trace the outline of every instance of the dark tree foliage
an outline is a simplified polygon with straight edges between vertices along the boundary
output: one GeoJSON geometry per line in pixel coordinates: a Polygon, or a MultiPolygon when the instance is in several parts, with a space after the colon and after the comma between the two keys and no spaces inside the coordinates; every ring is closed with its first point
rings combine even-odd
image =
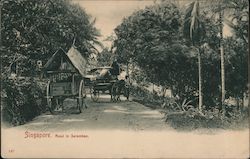
{"type": "Polygon", "coordinates": [[[42,87],[40,83],[45,83],[45,81],[41,81],[39,82],[33,78],[37,60],[41,60],[45,64],[48,59],[60,48],[66,51],[71,47],[73,43],[82,54],[84,56],[88,58],[94,49],[94,44],[100,44],[97,40],[97,36],[99,36],[98,30],[94,27],[94,21],[90,22],[90,17],[83,9],[67,0],[2,0],[1,31],[2,40],[1,53],[2,70],[1,75],[2,88],[1,93],[3,108],[3,119],[8,121],[14,125],[20,125],[32,119],[44,111],[46,111],[46,105],[44,102],[44,93],[45,87],[42,87]],[[9,72],[11,67],[18,70],[18,75],[25,76],[25,78],[14,78],[12,81],[9,77],[9,72]]]}
{"type": "MultiPolygon", "coordinates": [[[[120,55],[123,62],[128,60],[135,57],[130,55],[135,55],[139,54],[137,58],[142,58],[139,56],[144,56],[144,52],[150,52],[150,50],[155,50],[159,49],[164,50],[164,48],[168,48],[170,46],[165,46],[166,43],[174,42],[179,39],[180,15],[178,8],[172,4],[167,4],[163,5],[159,5],[148,7],[147,6],[144,10],[140,10],[134,13],[130,16],[124,19],[122,24],[118,26],[115,30],[118,39],[114,42],[117,49],[116,52],[120,55]]],[[[136,58],[133,60],[138,61],[136,58]]]]}
{"type": "Polygon", "coordinates": [[[61,48],[67,51],[72,44],[75,37],[75,47],[87,58],[93,48],[93,43],[99,43],[97,40],[98,32],[94,26],[94,22],[90,22],[90,16],[80,7],[65,0],[44,0],[40,1],[34,0],[3,0],[2,15],[2,42],[3,46],[2,53],[2,57],[3,67],[9,67],[11,63],[18,62],[19,72],[26,75],[30,75],[35,66],[37,60],[42,60],[44,64],[52,55],[57,50],[61,48]]]}
{"type": "MultiPolygon", "coordinates": [[[[127,63],[129,60],[141,68],[141,69],[146,75],[151,82],[161,85],[172,90],[174,96],[179,96],[182,101],[185,98],[192,100],[196,103],[198,94],[197,90],[198,84],[198,76],[197,55],[195,50],[191,47],[192,43],[190,41],[183,39],[183,15],[179,8],[172,4],[168,3],[163,3],[161,4],[145,8],[147,9],[137,11],[127,18],[123,20],[122,24],[117,27],[115,31],[118,39],[113,43],[116,48],[116,52],[120,57],[122,62],[127,63]]],[[[202,14],[204,29],[204,36],[200,41],[200,43],[207,43],[207,48],[202,49],[202,57],[204,70],[202,73],[205,80],[203,85],[206,96],[210,96],[205,101],[206,105],[210,105],[213,101],[213,97],[218,97],[219,68],[219,57],[217,51],[212,51],[218,49],[219,46],[218,41],[219,40],[218,33],[218,26],[212,26],[213,22],[206,18],[202,14]]]]}
{"type": "Polygon", "coordinates": [[[4,83],[2,87],[1,94],[2,113],[3,121],[6,121],[14,125],[19,125],[31,120],[35,117],[41,113],[46,111],[46,108],[44,95],[41,88],[39,84],[37,84],[34,80],[30,79],[26,79],[21,81],[16,81],[10,80],[4,81],[4,83]],[[6,97],[2,96],[4,93],[6,97]]]}
{"type": "Polygon", "coordinates": [[[230,96],[235,97],[239,99],[243,99],[244,95],[248,88],[247,89],[248,80],[247,82],[248,70],[247,68],[248,64],[247,54],[248,52],[248,47],[244,40],[240,38],[236,38],[232,37],[231,38],[227,38],[225,41],[226,45],[225,44],[225,49],[227,53],[226,61],[226,84],[227,96],[230,96]]]}
{"type": "Polygon", "coordinates": [[[112,63],[114,56],[114,55],[108,48],[104,48],[101,52],[97,54],[97,64],[100,66],[110,66],[112,63]]]}
{"type": "Polygon", "coordinates": [[[120,61],[126,63],[131,60],[139,66],[146,73],[151,80],[165,86],[173,86],[174,78],[178,77],[173,70],[174,67],[169,67],[174,65],[179,62],[171,60],[175,55],[180,57],[179,59],[174,58],[180,61],[186,48],[181,46],[182,40],[180,32],[181,21],[181,14],[176,6],[172,4],[163,3],[165,5],[157,5],[148,7],[143,10],[140,10],[134,13],[129,17],[123,20],[123,23],[116,28],[115,32],[117,36],[117,40],[115,40],[114,45],[116,48],[116,52],[120,58],[120,61]],[[171,73],[175,74],[171,76],[171,73]]]}
{"type": "MultiPolygon", "coordinates": [[[[183,100],[184,98],[191,99],[197,102],[198,73],[197,58],[197,53],[193,49],[191,40],[184,38],[185,30],[184,29],[186,24],[184,15],[182,11],[174,5],[170,3],[161,3],[146,8],[133,13],[132,15],[124,19],[123,21],[115,30],[117,38],[114,42],[115,52],[123,63],[131,62],[138,67],[139,67],[149,81],[171,89],[175,96],[179,96],[183,100]]],[[[202,11],[200,14],[200,25],[202,25],[202,30],[198,30],[197,35],[203,34],[201,38],[195,37],[195,43],[199,42],[199,48],[201,52],[202,65],[202,87],[204,98],[204,105],[208,107],[214,106],[218,106],[221,97],[221,82],[220,54],[219,50],[220,44],[219,30],[220,24],[216,22],[216,19],[211,18],[211,11],[202,11]]],[[[245,16],[246,12],[245,7],[241,3],[240,8],[233,9],[233,21],[238,21],[231,25],[235,33],[233,37],[225,41],[225,56],[226,78],[226,83],[227,97],[243,98],[243,94],[247,89],[247,61],[248,41],[239,32],[247,33],[246,24],[248,20],[245,16]]]]}

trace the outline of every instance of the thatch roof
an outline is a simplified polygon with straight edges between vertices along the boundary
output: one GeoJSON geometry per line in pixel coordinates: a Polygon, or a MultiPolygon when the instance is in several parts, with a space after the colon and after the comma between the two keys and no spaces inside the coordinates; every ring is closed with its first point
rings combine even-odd
{"type": "Polygon", "coordinates": [[[60,59],[59,59],[60,57],[67,58],[66,53],[63,49],[58,49],[60,50],[57,50],[47,62],[44,66],[44,70],[47,71],[55,70],[59,68],[60,64],[60,59]]]}
{"type": "Polygon", "coordinates": [[[66,55],[67,55],[67,56],[70,60],[75,68],[79,71],[79,72],[83,77],[86,73],[86,68],[87,60],[84,58],[83,57],[78,50],[73,47],[71,47],[69,51],[68,51],[66,55]]]}
{"type": "Polygon", "coordinates": [[[53,55],[47,62],[44,66],[44,70],[47,71],[58,71],[61,64],[61,58],[63,58],[69,62],[77,72],[83,76],[86,75],[86,67],[87,61],[81,54],[78,50],[73,47],[71,47],[67,53],[64,50],[60,49],[56,51],[53,55]]]}

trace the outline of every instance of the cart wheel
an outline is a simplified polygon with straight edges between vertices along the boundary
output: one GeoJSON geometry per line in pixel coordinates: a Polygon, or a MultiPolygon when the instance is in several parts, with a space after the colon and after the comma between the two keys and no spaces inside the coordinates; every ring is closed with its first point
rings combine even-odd
{"type": "Polygon", "coordinates": [[[84,85],[84,81],[82,80],[81,80],[79,88],[79,92],[77,100],[77,103],[80,114],[81,113],[83,109],[83,106],[84,104],[86,109],[87,107],[87,106],[85,102],[86,94],[86,90],[84,85]]]}
{"type": "Polygon", "coordinates": [[[91,86],[90,89],[91,99],[95,102],[97,102],[99,98],[99,91],[94,89],[94,86],[91,86]]]}
{"type": "Polygon", "coordinates": [[[46,93],[47,103],[48,108],[52,115],[53,114],[54,114],[55,105],[53,104],[56,104],[52,101],[54,101],[53,96],[51,96],[51,92],[50,87],[51,86],[50,81],[49,81],[47,85],[46,93]]]}
{"type": "Polygon", "coordinates": [[[111,88],[111,93],[110,91],[111,96],[111,100],[112,102],[116,102],[118,97],[118,83],[114,83],[111,88]]]}

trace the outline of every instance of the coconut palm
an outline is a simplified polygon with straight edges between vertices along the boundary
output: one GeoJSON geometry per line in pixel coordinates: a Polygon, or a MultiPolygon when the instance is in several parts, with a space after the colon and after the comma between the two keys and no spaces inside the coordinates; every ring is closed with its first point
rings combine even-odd
{"type": "Polygon", "coordinates": [[[225,87],[225,72],[224,57],[224,53],[223,32],[223,16],[224,12],[222,8],[222,3],[220,3],[219,6],[219,14],[220,30],[220,48],[221,64],[221,104],[223,112],[225,111],[225,105],[224,107],[225,97],[226,92],[225,87]]]}
{"type": "Polygon", "coordinates": [[[225,73],[224,56],[224,51],[223,34],[223,29],[224,25],[223,22],[224,16],[224,12],[228,6],[228,2],[230,1],[222,0],[217,0],[210,4],[207,8],[214,13],[216,13],[212,15],[218,15],[218,19],[220,27],[219,31],[220,39],[220,50],[221,68],[221,106],[223,113],[225,110],[225,96],[226,92],[225,87],[225,73]]]}
{"type": "Polygon", "coordinates": [[[222,110],[225,111],[225,96],[226,92],[225,87],[225,75],[224,56],[224,48],[223,31],[224,23],[225,23],[235,30],[239,32],[240,37],[246,42],[247,37],[248,33],[244,33],[241,29],[235,28],[235,25],[233,25],[233,21],[237,18],[241,20],[245,18],[242,17],[248,17],[248,1],[246,0],[214,0],[213,3],[203,5],[204,9],[205,10],[212,11],[214,17],[218,16],[218,21],[220,25],[220,48],[221,68],[221,102],[222,110]],[[230,20],[226,19],[230,17],[230,20]]]}
{"type": "MultiPolygon", "coordinates": [[[[185,22],[187,25],[186,27],[190,27],[189,35],[191,40],[193,41],[194,39],[191,34],[195,34],[195,30],[199,30],[198,22],[199,23],[201,23],[201,17],[197,14],[201,9],[205,12],[212,12],[212,17],[217,17],[219,23],[220,29],[220,41],[221,69],[221,102],[222,110],[224,111],[225,109],[224,104],[226,91],[225,90],[225,75],[224,56],[223,36],[223,23],[224,11],[229,8],[230,8],[227,0],[214,0],[212,4],[210,0],[207,4],[207,2],[202,2],[201,6],[199,6],[199,1],[197,0],[190,4],[187,10],[185,18],[185,22]],[[188,20],[190,21],[188,23],[187,19],[188,20]],[[196,22],[196,26],[194,25],[196,22]]],[[[200,77],[201,75],[199,74],[199,107],[201,107],[202,103],[201,89],[200,87],[201,83],[200,82],[201,78],[200,77]]],[[[201,69],[199,65],[199,73],[200,71],[201,69]]],[[[200,53],[199,52],[198,58],[200,57],[200,53]]],[[[184,30],[185,32],[185,24],[184,25],[184,30]]],[[[201,39],[197,39],[198,41],[201,39]]]]}
{"type": "MultiPolygon", "coordinates": [[[[225,87],[225,73],[224,58],[224,54],[223,31],[224,23],[226,23],[235,30],[239,32],[242,39],[246,42],[247,37],[248,33],[247,32],[245,33],[241,30],[235,27],[233,24],[234,19],[237,18],[248,17],[248,10],[241,11],[241,9],[246,8],[247,8],[248,4],[249,3],[245,0],[213,0],[213,3],[210,2],[208,3],[204,1],[202,2],[201,6],[199,6],[199,2],[197,1],[191,3],[188,8],[186,14],[185,19],[191,19],[192,22],[188,22],[190,23],[186,25],[191,25],[200,19],[199,15],[192,14],[200,10],[203,10],[208,12],[212,12],[213,17],[217,17],[217,19],[220,25],[220,49],[221,69],[221,102],[222,110],[225,111],[225,96],[226,92],[225,87]],[[227,14],[227,18],[231,18],[231,22],[225,18],[226,16],[227,14]],[[241,13],[240,15],[239,13],[239,9],[241,13]],[[191,17],[193,18],[188,18],[191,17]]],[[[192,35],[190,34],[193,34],[191,29],[190,27],[189,35],[191,40],[192,40],[192,35]]],[[[199,107],[202,102],[200,103],[199,101],[199,107]]],[[[195,28],[195,26],[192,27],[195,28]]],[[[199,90],[201,90],[200,87],[199,90]]],[[[196,29],[198,28],[197,26],[196,29]]]]}
{"type": "Polygon", "coordinates": [[[202,106],[203,104],[202,99],[203,101],[202,90],[202,84],[201,65],[201,51],[200,49],[201,45],[201,41],[204,36],[205,31],[204,30],[204,24],[202,21],[200,14],[199,1],[197,0],[196,1],[189,4],[186,10],[184,20],[184,25],[183,32],[185,37],[191,41],[193,47],[197,50],[198,54],[198,63],[199,81],[199,103],[198,107],[200,111],[202,110],[202,106]]]}

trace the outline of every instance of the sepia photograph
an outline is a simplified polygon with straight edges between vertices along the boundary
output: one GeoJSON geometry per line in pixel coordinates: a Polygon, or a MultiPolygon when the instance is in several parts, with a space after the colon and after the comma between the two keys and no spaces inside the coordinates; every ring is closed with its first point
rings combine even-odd
{"type": "Polygon", "coordinates": [[[0,22],[1,118],[1,158],[8,158],[245,158],[250,158],[249,109],[249,6],[248,0],[0,0],[0,22]]]}

